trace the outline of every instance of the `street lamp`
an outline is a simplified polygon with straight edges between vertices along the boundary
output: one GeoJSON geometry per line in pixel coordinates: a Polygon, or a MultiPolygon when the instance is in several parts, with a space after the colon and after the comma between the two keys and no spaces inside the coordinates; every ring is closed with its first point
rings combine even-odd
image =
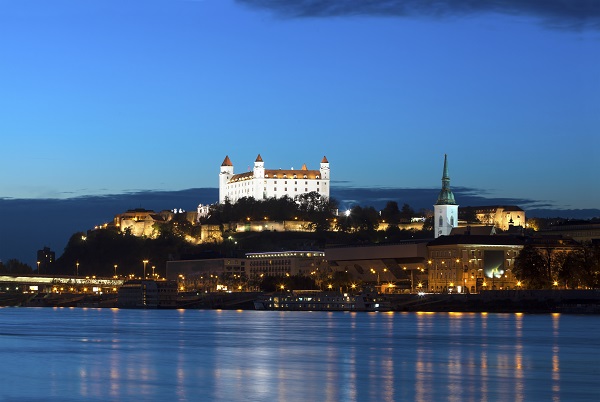
{"type": "Polygon", "coordinates": [[[37,261],[37,272],[39,276],[40,273],[40,261],[37,261]]]}
{"type": "Polygon", "coordinates": [[[152,269],[152,275],[154,279],[155,273],[155,267],[153,264],[152,269]]]}
{"type": "Polygon", "coordinates": [[[79,265],[80,265],[78,261],[76,263],[76,276],[78,276],[78,271],[79,265]]]}
{"type": "Polygon", "coordinates": [[[117,278],[117,269],[118,265],[116,264],[114,264],[114,277],[117,278]]]}
{"type": "Polygon", "coordinates": [[[146,265],[148,264],[149,260],[143,260],[143,278],[144,280],[146,276],[145,271],[146,273],[146,265]]]}

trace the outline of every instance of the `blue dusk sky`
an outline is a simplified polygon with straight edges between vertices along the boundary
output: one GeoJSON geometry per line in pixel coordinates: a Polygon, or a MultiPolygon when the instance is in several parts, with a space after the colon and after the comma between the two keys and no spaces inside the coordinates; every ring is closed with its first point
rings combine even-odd
{"type": "Polygon", "coordinates": [[[474,188],[489,196],[536,200],[560,208],[600,208],[600,188],[597,177],[600,166],[600,2],[579,0],[424,1],[403,0],[0,0],[0,132],[1,136],[0,197],[7,199],[59,199],[150,190],[169,191],[218,186],[218,168],[227,154],[239,173],[247,170],[260,152],[267,168],[300,168],[303,163],[314,169],[325,154],[331,163],[333,187],[440,188],[444,153],[448,154],[452,186],[474,188]]]}

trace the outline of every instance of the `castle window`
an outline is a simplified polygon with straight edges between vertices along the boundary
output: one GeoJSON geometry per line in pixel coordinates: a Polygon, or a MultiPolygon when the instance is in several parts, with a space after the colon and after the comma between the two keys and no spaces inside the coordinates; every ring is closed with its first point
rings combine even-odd
{"type": "Polygon", "coordinates": [[[277,181],[274,181],[274,184],[277,184],[277,181]]]}
{"type": "Polygon", "coordinates": [[[318,179],[320,178],[319,175],[316,175],[315,178],[318,179]]]}
{"type": "Polygon", "coordinates": [[[294,184],[297,185],[297,181],[295,181],[294,184]]]}
{"type": "Polygon", "coordinates": [[[275,174],[274,173],[273,178],[277,178],[277,174],[275,174]]]}
{"type": "Polygon", "coordinates": [[[287,181],[285,181],[284,184],[287,184],[287,181]]]}
{"type": "Polygon", "coordinates": [[[296,173],[295,175],[294,173],[293,178],[296,179],[297,177],[296,173]]]}
{"type": "Polygon", "coordinates": [[[275,186],[274,191],[277,191],[277,188],[275,186]]]}
{"type": "Polygon", "coordinates": [[[287,187],[286,188],[285,186],[284,191],[287,192],[287,187]]]}
{"type": "Polygon", "coordinates": [[[268,174],[265,174],[265,178],[268,178],[269,177],[268,174]]]}
{"type": "Polygon", "coordinates": [[[439,217],[439,225],[440,227],[443,226],[443,220],[441,214],[439,217]]]}
{"type": "Polygon", "coordinates": [[[294,191],[297,192],[297,188],[294,188],[294,191]]]}
{"type": "Polygon", "coordinates": [[[303,175],[303,178],[306,179],[307,177],[307,175],[303,175]]]}
{"type": "Polygon", "coordinates": [[[316,183],[318,187],[319,183],[319,182],[317,181],[316,183]]]}
{"type": "Polygon", "coordinates": [[[305,185],[309,184],[307,183],[309,182],[305,181],[305,185]]]}
{"type": "Polygon", "coordinates": [[[308,192],[308,188],[305,188],[305,192],[308,192]]]}
{"type": "Polygon", "coordinates": [[[283,176],[284,179],[288,177],[287,176],[285,173],[283,176]]]}

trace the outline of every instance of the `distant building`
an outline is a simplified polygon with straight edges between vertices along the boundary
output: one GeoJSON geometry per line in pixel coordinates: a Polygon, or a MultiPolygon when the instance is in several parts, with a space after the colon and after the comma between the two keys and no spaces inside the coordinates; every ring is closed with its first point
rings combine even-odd
{"type": "Polygon", "coordinates": [[[434,292],[444,292],[473,293],[491,289],[506,290],[517,288],[517,280],[513,273],[515,259],[525,244],[524,239],[510,236],[503,236],[468,234],[458,234],[438,238],[428,244],[428,290],[434,292]]]}
{"type": "Polygon", "coordinates": [[[185,214],[185,219],[193,223],[197,221],[197,212],[186,212],[182,210],[165,210],[158,213],[152,210],[148,210],[141,208],[133,209],[117,215],[114,218],[113,225],[121,232],[130,231],[132,235],[139,237],[155,237],[157,233],[155,224],[170,222],[178,214],[185,214]]]}
{"type": "Polygon", "coordinates": [[[256,278],[263,276],[282,276],[291,275],[289,276],[301,275],[308,276],[318,268],[325,262],[325,253],[322,251],[280,251],[276,252],[270,252],[248,253],[246,255],[249,277],[256,278]]]}
{"type": "Polygon", "coordinates": [[[600,223],[580,222],[575,223],[569,223],[553,226],[543,230],[539,231],[539,234],[546,235],[560,235],[571,238],[574,240],[581,242],[597,242],[600,238],[600,223]]]}
{"type": "Polygon", "coordinates": [[[192,289],[205,291],[224,290],[234,290],[241,284],[246,289],[248,280],[258,280],[262,277],[267,276],[282,277],[299,275],[308,276],[325,262],[325,255],[323,251],[278,251],[276,252],[246,253],[245,258],[222,258],[172,261],[167,261],[167,279],[179,281],[187,291],[192,289]]]}
{"type": "Polygon", "coordinates": [[[445,154],[442,182],[442,188],[440,192],[436,203],[434,206],[434,234],[435,238],[442,236],[447,236],[451,234],[452,229],[458,226],[458,206],[455,201],[454,196],[450,188],[450,179],[448,171],[447,156],[445,154]]]}
{"type": "Polygon", "coordinates": [[[512,226],[516,226],[525,227],[525,211],[518,206],[508,205],[494,205],[492,206],[484,206],[470,207],[475,209],[475,214],[477,218],[482,224],[489,225],[493,225],[497,228],[506,231],[512,226]]]}
{"type": "Polygon", "coordinates": [[[55,252],[50,249],[50,248],[45,246],[43,249],[37,251],[37,264],[38,274],[47,274],[51,272],[51,267],[55,260],[55,252]]]}
{"type": "Polygon", "coordinates": [[[264,200],[270,198],[279,198],[287,196],[293,199],[297,196],[315,191],[328,199],[330,192],[330,167],[327,158],[323,157],[319,170],[309,170],[304,163],[300,169],[265,169],[264,162],[259,153],[254,163],[253,170],[244,173],[234,174],[234,168],[230,158],[226,156],[220,168],[219,183],[219,202],[223,203],[227,199],[233,203],[244,197],[252,197],[257,200],[264,200]]]}
{"type": "MultiPolygon", "coordinates": [[[[391,292],[390,283],[398,291],[407,291],[421,288],[426,280],[427,258],[427,243],[431,240],[426,239],[422,240],[412,240],[389,244],[382,244],[331,246],[325,249],[326,258],[332,271],[341,271],[350,275],[353,279],[367,283],[375,283],[380,286],[386,286],[391,292]]],[[[385,288],[381,288],[383,292],[385,288]]]]}

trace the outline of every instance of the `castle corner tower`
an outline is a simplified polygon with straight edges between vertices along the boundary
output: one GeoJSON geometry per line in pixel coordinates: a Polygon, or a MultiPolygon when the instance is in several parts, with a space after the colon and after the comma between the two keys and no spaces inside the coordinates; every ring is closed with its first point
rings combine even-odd
{"type": "Polygon", "coordinates": [[[227,155],[220,167],[219,184],[219,202],[222,204],[227,196],[226,190],[226,185],[233,175],[234,169],[230,159],[227,155]]]}
{"type": "Polygon", "coordinates": [[[442,182],[442,188],[440,192],[436,203],[434,206],[434,237],[445,236],[449,235],[452,229],[453,228],[458,226],[458,206],[455,201],[454,196],[450,188],[450,179],[448,171],[447,155],[445,153],[444,160],[444,164],[442,182]]]}

